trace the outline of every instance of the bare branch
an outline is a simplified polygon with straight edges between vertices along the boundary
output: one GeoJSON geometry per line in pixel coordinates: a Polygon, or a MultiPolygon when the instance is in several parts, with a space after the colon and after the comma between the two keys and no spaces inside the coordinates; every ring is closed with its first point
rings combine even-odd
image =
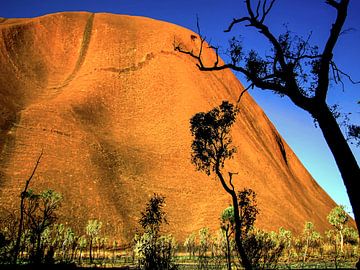
{"type": "Polygon", "coordinates": [[[234,175],[238,175],[238,172],[234,173],[230,172],[228,172],[229,178],[229,183],[231,186],[233,191],[235,191],[234,184],[233,186],[232,179],[233,174],[234,175]]]}
{"type": "Polygon", "coordinates": [[[25,193],[26,193],[31,180],[32,180],[33,177],[36,171],[42,157],[43,153],[43,149],[42,149],[40,154],[34,167],[31,174],[27,180],[25,185],[24,190],[21,195],[21,196],[25,196],[24,192],[25,193]]]}
{"type": "Polygon", "coordinates": [[[350,33],[348,32],[356,31],[356,29],[352,27],[345,29],[342,31],[341,31],[340,35],[344,35],[350,33]]]}
{"type": "Polygon", "coordinates": [[[325,2],[331,6],[335,7],[333,8],[338,8],[340,4],[341,3],[339,3],[334,0],[326,0],[325,2]]]}
{"type": "Polygon", "coordinates": [[[201,37],[201,33],[200,29],[199,20],[198,14],[196,14],[197,28],[197,32],[200,37],[201,37]]]}
{"type": "MultiPolygon", "coordinates": [[[[260,16],[259,11],[260,6],[262,1],[260,0],[258,2],[258,4],[256,10],[256,18],[258,18],[260,16]]],[[[264,4],[265,6],[266,0],[263,2],[263,6],[264,4]]],[[[264,9],[264,6],[263,7],[264,9]]]]}
{"type": "Polygon", "coordinates": [[[239,23],[247,21],[250,21],[250,18],[248,17],[241,17],[243,18],[236,19],[234,18],[232,22],[230,24],[226,30],[223,31],[225,32],[230,32],[232,30],[233,26],[239,23]]]}
{"type": "Polygon", "coordinates": [[[344,72],[340,69],[339,69],[334,61],[331,61],[330,63],[334,78],[335,82],[335,83],[339,83],[339,82],[343,85],[343,89],[344,91],[344,87],[343,82],[341,76],[345,76],[352,84],[360,84],[360,81],[354,81],[350,75],[344,72]]]}
{"type": "Polygon", "coordinates": [[[250,85],[241,92],[237,101],[237,106],[239,104],[242,97],[250,88],[254,88],[254,84],[252,82],[250,85]]]}
{"type": "Polygon", "coordinates": [[[263,23],[266,17],[271,10],[275,2],[275,0],[272,0],[268,8],[266,10],[266,3],[267,1],[265,0],[263,6],[263,14],[261,19],[260,22],[263,23]]]}

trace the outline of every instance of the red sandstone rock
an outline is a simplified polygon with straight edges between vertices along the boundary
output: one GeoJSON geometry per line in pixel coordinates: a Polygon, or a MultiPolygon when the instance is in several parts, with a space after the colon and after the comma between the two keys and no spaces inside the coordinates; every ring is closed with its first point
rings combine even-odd
{"type": "MultiPolygon", "coordinates": [[[[87,219],[97,218],[103,221],[106,232],[113,236],[128,240],[132,237],[141,211],[151,195],[155,192],[163,194],[167,200],[166,210],[170,224],[166,229],[182,240],[191,232],[208,225],[212,230],[218,229],[220,212],[230,204],[230,199],[217,180],[195,170],[190,161],[191,135],[189,131],[189,120],[196,112],[208,110],[226,100],[235,101],[244,87],[230,71],[206,73],[198,70],[191,58],[173,51],[174,39],[190,48],[197,48],[199,40],[191,38],[192,32],[178,26],[146,18],[105,14],[75,13],[60,13],[32,19],[9,19],[0,21],[0,152],[0,205],[8,209],[17,209],[20,192],[40,152],[44,150],[43,158],[31,186],[37,190],[52,188],[63,194],[62,220],[83,229],[87,219]]],[[[257,226],[267,229],[277,229],[281,226],[299,233],[305,221],[313,221],[320,232],[327,228],[326,214],[336,205],[313,179],[259,107],[246,93],[241,100],[241,110],[232,133],[238,152],[225,169],[240,173],[235,179],[236,188],[250,187],[257,192],[260,211],[257,226]],[[281,153],[282,143],[286,154],[281,153]]],[[[214,61],[214,54],[207,50],[204,55],[205,61],[214,61]]]]}

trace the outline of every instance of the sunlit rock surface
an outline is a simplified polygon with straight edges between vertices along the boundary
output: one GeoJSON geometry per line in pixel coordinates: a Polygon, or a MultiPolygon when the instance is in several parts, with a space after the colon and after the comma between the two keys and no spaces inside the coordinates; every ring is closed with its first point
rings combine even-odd
{"type": "MultiPolygon", "coordinates": [[[[196,171],[190,162],[191,136],[189,129],[189,120],[196,112],[208,110],[225,100],[236,101],[243,88],[231,71],[211,72],[200,72],[190,57],[173,51],[173,42],[182,43],[185,49],[198,48],[199,42],[190,31],[175,25],[146,18],[105,14],[75,13],[61,13],[30,19],[0,19],[0,206],[9,211],[17,210],[20,193],[42,149],[44,154],[31,186],[36,191],[51,187],[64,195],[60,219],[81,231],[89,218],[97,218],[104,222],[104,233],[129,242],[135,231],[141,211],[151,195],[155,192],[166,196],[169,225],[165,228],[181,241],[191,232],[207,225],[213,231],[218,228],[220,212],[230,204],[230,199],[216,179],[196,171]]],[[[326,214],[336,205],[313,179],[259,107],[246,93],[240,103],[241,110],[232,133],[238,152],[223,171],[239,172],[234,181],[237,188],[250,187],[257,192],[260,211],[257,226],[266,229],[277,229],[281,226],[299,233],[305,221],[313,221],[320,232],[327,228],[326,214]]],[[[203,60],[211,64],[215,59],[214,54],[206,49],[203,60]]]]}

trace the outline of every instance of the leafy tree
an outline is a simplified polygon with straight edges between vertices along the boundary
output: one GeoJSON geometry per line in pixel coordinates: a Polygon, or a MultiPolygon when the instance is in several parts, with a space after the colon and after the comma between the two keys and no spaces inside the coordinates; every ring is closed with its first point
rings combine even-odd
{"type": "Polygon", "coordinates": [[[333,246],[333,250],[330,253],[333,259],[336,270],[337,269],[341,260],[341,255],[338,246],[338,236],[339,236],[336,230],[329,230],[325,232],[326,237],[329,243],[333,246]]]}
{"type": "Polygon", "coordinates": [[[349,217],[345,210],[345,206],[339,205],[332,209],[327,217],[328,220],[331,225],[336,229],[340,236],[340,251],[343,252],[344,240],[344,232],[345,224],[349,221],[349,217]]]}
{"type": "Polygon", "coordinates": [[[189,254],[189,257],[195,257],[196,243],[196,234],[193,232],[186,238],[184,242],[184,246],[189,254]]]}
{"type": "Polygon", "coordinates": [[[256,269],[268,269],[275,268],[281,256],[284,249],[284,243],[279,241],[278,235],[274,232],[268,232],[252,227],[252,229],[248,232],[246,237],[244,243],[245,248],[251,261],[252,266],[256,269]]]}
{"type": "Polygon", "coordinates": [[[57,219],[56,212],[60,206],[62,196],[58,193],[50,189],[44,191],[39,194],[34,193],[31,189],[25,195],[26,200],[25,201],[24,213],[26,217],[24,222],[30,231],[31,240],[32,248],[30,256],[32,262],[37,263],[41,263],[43,259],[44,253],[44,248],[41,237],[46,228],[52,225],[57,219]]]}
{"type": "Polygon", "coordinates": [[[165,205],[165,197],[162,196],[157,194],[155,194],[149,199],[151,200],[147,203],[145,211],[141,212],[141,217],[139,222],[140,224],[146,232],[151,232],[157,235],[159,233],[162,223],[167,223],[166,214],[163,209],[165,205]]]}
{"type": "Polygon", "coordinates": [[[211,239],[209,231],[209,228],[201,228],[199,231],[199,249],[198,247],[199,255],[198,253],[199,263],[198,268],[201,269],[207,269],[208,267],[207,253],[209,250],[211,243],[211,239]]]}
{"type": "Polygon", "coordinates": [[[88,238],[89,244],[89,250],[90,262],[92,265],[93,261],[93,248],[94,240],[98,235],[100,232],[102,226],[102,222],[95,219],[93,220],[88,220],[88,222],[86,228],[86,234],[88,238]]]}
{"type": "Polygon", "coordinates": [[[280,243],[281,241],[284,245],[284,248],[287,253],[287,263],[290,264],[291,257],[292,241],[292,232],[289,230],[287,230],[282,227],[279,228],[279,233],[278,235],[280,243]]]}
{"type": "Polygon", "coordinates": [[[221,224],[221,229],[224,233],[226,242],[226,250],[225,254],[227,259],[227,270],[231,270],[231,238],[230,238],[234,231],[233,229],[234,227],[234,210],[233,206],[229,206],[223,211],[220,218],[221,224]]]}
{"type": "Polygon", "coordinates": [[[203,112],[195,114],[190,120],[191,128],[190,126],[191,133],[194,138],[192,144],[192,163],[196,166],[197,170],[205,172],[208,175],[214,172],[220,181],[225,191],[231,196],[234,209],[235,239],[236,245],[243,264],[246,269],[253,269],[242,244],[241,222],[239,212],[239,205],[237,195],[232,180],[233,173],[229,172],[229,179],[227,182],[222,171],[225,161],[231,158],[236,151],[236,148],[232,144],[232,139],[230,133],[231,128],[235,121],[237,110],[232,104],[227,101],[223,101],[221,105],[212,109],[208,112],[203,112]]]}
{"type": "Polygon", "coordinates": [[[359,236],[356,230],[352,227],[345,226],[343,230],[344,242],[344,243],[348,243],[355,246],[359,244],[359,236]]]}
{"type": "Polygon", "coordinates": [[[239,214],[241,225],[241,231],[244,238],[253,227],[256,220],[257,214],[259,213],[256,201],[256,194],[252,189],[248,188],[244,188],[243,190],[238,193],[239,209],[239,214]]]}
{"type": "Polygon", "coordinates": [[[177,267],[172,261],[173,252],[175,247],[175,239],[171,236],[160,236],[160,230],[162,223],[167,223],[166,214],[163,208],[165,205],[165,197],[157,194],[154,194],[150,199],[146,206],[145,211],[141,212],[141,217],[139,221],[145,233],[141,236],[135,235],[135,245],[134,249],[135,253],[139,259],[139,263],[143,269],[155,270],[172,269],[177,269],[177,267]]]}
{"type": "Polygon", "coordinates": [[[18,219],[15,214],[5,209],[1,209],[0,216],[0,263],[7,263],[12,262],[13,257],[13,250],[15,243],[17,235],[17,229],[18,219]]]}
{"type": "Polygon", "coordinates": [[[309,249],[312,248],[319,246],[319,242],[321,237],[319,233],[315,230],[314,225],[312,222],[305,222],[304,228],[303,231],[303,238],[304,242],[303,249],[304,247],[303,258],[303,263],[305,263],[308,257],[309,253],[309,249]]]}
{"type": "Polygon", "coordinates": [[[359,241],[359,236],[356,230],[352,227],[345,226],[344,231],[343,229],[344,241],[344,245],[346,244],[348,247],[347,251],[345,255],[346,256],[349,258],[356,256],[357,253],[358,255],[359,241]]]}
{"type": "MultiPolygon", "coordinates": [[[[203,71],[216,71],[226,69],[231,69],[245,75],[250,84],[244,91],[254,87],[264,90],[269,90],[279,95],[288,97],[294,105],[304,110],[310,114],[319,126],[336,162],[347,190],[354,213],[358,230],[360,229],[360,196],[358,196],[358,179],[360,179],[360,170],[356,160],[336,119],[339,115],[335,108],[327,104],[327,96],[331,83],[343,85],[343,77],[353,82],[350,76],[341,70],[334,61],[334,49],[342,32],[347,15],[347,11],[350,0],[328,0],[324,2],[336,12],[336,18],[330,29],[330,33],[320,53],[318,46],[311,46],[309,41],[311,35],[305,39],[295,35],[288,31],[277,36],[270,29],[265,22],[276,0],[262,0],[257,1],[245,0],[247,15],[233,20],[224,32],[230,32],[237,25],[245,23],[246,26],[258,31],[266,43],[270,45],[270,49],[266,52],[264,57],[254,50],[247,52],[243,49],[242,43],[235,37],[230,40],[229,54],[231,61],[222,65],[218,58],[218,48],[210,46],[216,50],[217,59],[213,65],[208,66],[204,63],[202,54],[206,39],[200,35],[200,49],[185,50],[182,44],[174,44],[175,50],[188,55],[196,59],[198,68],[203,71]]],[[[359,125],[348,125],[350,136],[359,139],[359,125]]],[[[208,168],[209,155],[199,163],[208,168]]],[[[232,154],[223,152],[225,159],[232,154]]]]}
{"type": "Polygon", "coordinates": [[[82,254],[84,250],[87,246],[87,238],[84,236],[80,236],[78,241],[79,249],[79,259],[78,261],[80,265],[82,261],[82,254]]]}

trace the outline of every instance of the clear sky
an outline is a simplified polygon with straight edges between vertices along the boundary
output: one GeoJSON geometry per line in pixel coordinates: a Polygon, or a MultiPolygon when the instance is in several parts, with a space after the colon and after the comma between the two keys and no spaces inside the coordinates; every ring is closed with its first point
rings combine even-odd
{"type": "MultiPolygon", "coordinates": [[[[223,33],[233,18],[245,15],[244,0],[184,0],[178,1],[170,0],[45,0],[0,0],[0,17],[33,17],[61,11],[79,11],[104,12],[144,16],[174,23],[196,31],[196,15],[198,15],[202,33],[211,39],[212,43],[219,46],[225,50],[229,39],[234,35],[242,35],[245,48],[252,48],[262,51],[269,51],[267,42],[256,32],[244,27],[235,27],[231,33],[223,33]]],[[[316,180],[337,203],[345,205],[351,211],[345,188],[333,158],[322,136],[320,128],[315,128],[313,121],[309,115],[292,105],[287,99],[276,96],[269,92],[253,89],[251,94],[266,113],[281,134],[316,180]]],[[[330,27],[335,17],[334,9],[325,4],[325,0],[277,0],[266,22],[274,33],[278,34],[284,31],[284,23],[292,31],[305,37],[312,31],[311,43],[318,45],[321,50],[329,34],[330,27]]],[[[338,66],[351,75],[354,80],[360,81],[360,0],[351,0],[345,29],[350,29],[346,34],[342,35],[333,53],[338,66]]],[[[340,86],[334,85],[329,92],[328,103],[333,104],[337,103],[344,113],[351,112],[350,117],[353,123],[360,125],[360,105],[356,104],[360,99],[360,84],[355,85],[346,82],[344,92],[340,86]]],[[[358,161],[360,160],[360,148],[351,147],[358,161]]],[[[246,81],[241,74],[237,75],[246,87],[246,81]]]]}

